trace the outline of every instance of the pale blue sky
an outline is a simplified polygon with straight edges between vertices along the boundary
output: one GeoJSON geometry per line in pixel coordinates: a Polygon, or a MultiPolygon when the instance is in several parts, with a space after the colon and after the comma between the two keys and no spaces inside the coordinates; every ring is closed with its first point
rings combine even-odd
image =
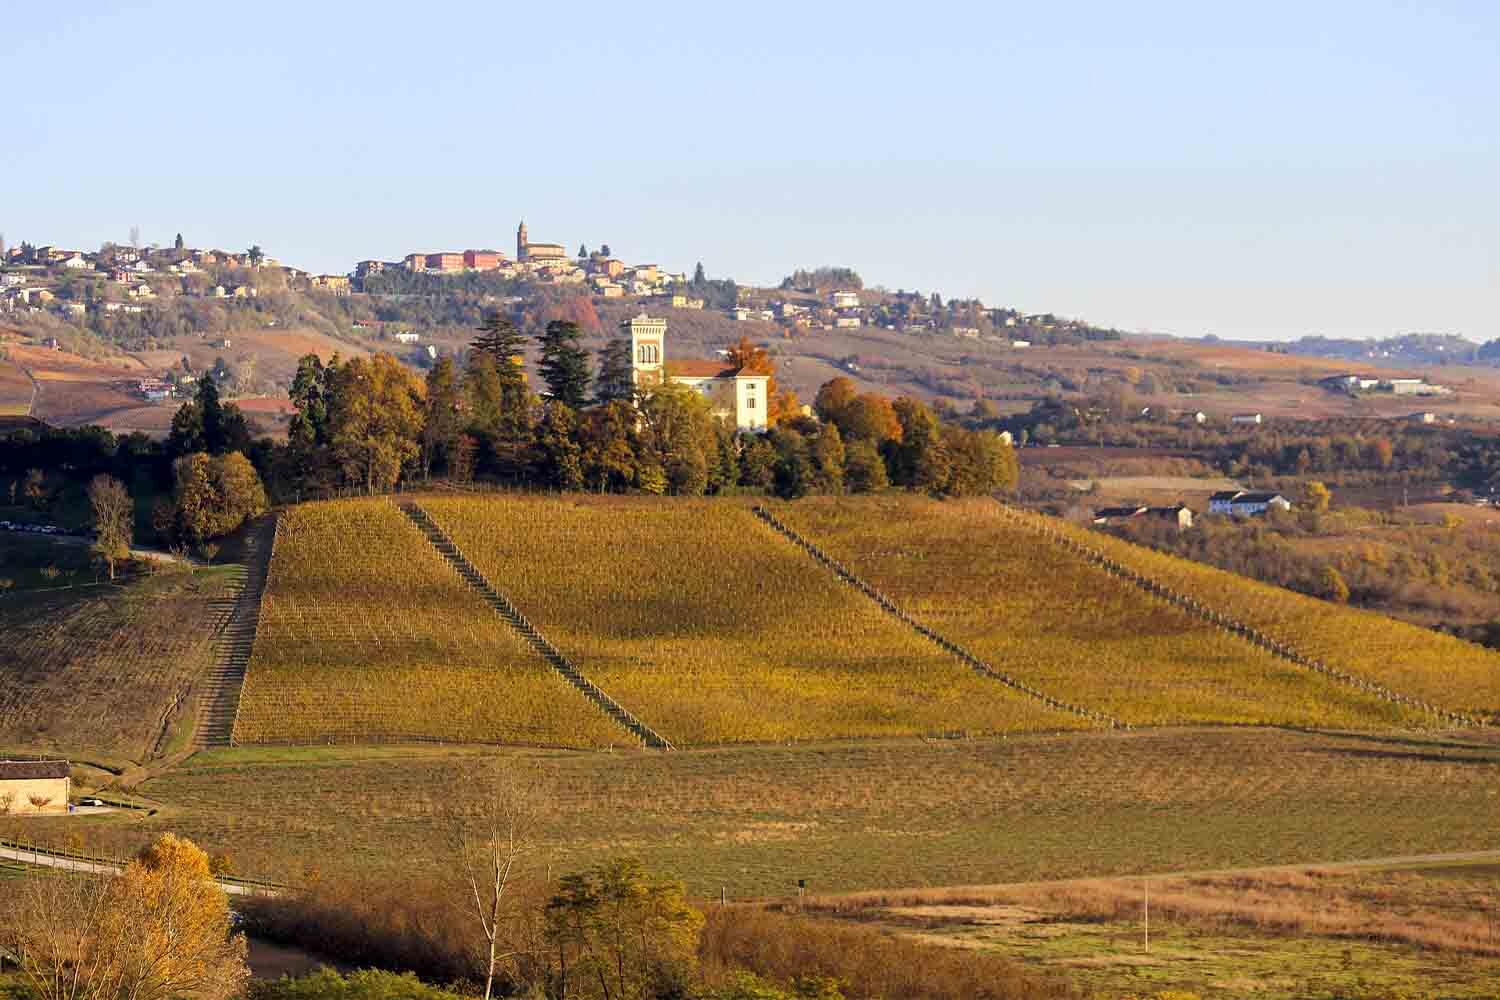
{"type": "Polygon", "coordinates": [[[8,238],[93,247],[141,225],[144,240],[242,248],[253,242],[296,266],[344,272],[360,257],[396,258],[414,249],[512,248],[516,219],[525,214],[533,240],[610,245],[623,258],[771,283],[798,265],[848,264],[876,283],[1078,316],[1131,329],[1228,336],[1382,335],[1419,329],[1500,338],[1500,5],[1493,2],[1151,3],[696,4],[261,2],[255,4],[79,3],[5,5],[0,44],[7,94],[0,144],[0,230],[8,238]]]}

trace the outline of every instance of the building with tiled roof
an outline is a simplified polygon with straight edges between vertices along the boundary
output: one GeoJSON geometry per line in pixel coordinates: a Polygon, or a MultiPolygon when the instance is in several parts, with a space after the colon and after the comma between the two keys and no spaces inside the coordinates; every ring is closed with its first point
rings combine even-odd
{"type": "Polygon", "coordinates": [[[722,360],[688,359],[667,360],[665,349],[666,320],[650,317],[644,313],[621,323],[621,330],[630,337],[634,384],[641,386],[659,384],[663,379],[694,389],[708,400],[713,413],[743,431],[765,430],[767,425],[769,375],[749,373],[722,360]]]}

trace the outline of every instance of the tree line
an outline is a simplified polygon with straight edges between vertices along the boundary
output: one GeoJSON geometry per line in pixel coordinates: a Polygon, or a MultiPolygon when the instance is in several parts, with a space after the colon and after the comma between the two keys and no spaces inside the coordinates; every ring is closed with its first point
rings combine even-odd
{"type": "Polygon", "coordinates": [[[302,357],[290,392],[295,413],[286,444],[267,453],[263,470],[274,495],[291,500],[350,488],[374,493],[435,477],[464,481],[479,478],[523,487],[693,496],[767,492],[790,498],[813,493],[873,492],[894,486],[944,495],[985,493],[1015,485],[1015,456],[996,432],[944,424],[920,400],[857,394],[848,379],[834,379],[819,391],[815,412],[806,413],[794,393],[776,387],[773,365],[765,350],[743,339],[731,348],[725,366],[768,375],[769,429],[744,433],[715,415],[708,400],[689,388],[672,383],[635,385],[628,340],[619,336],[593,354],[581,346],[578,323],[554,319],[535,337],[540,357],[534,386],[521,360],[528,340],[507,317],[491,313],[462,361],[442,357],[422,379],[389,356],[324,362],[314,354],[302,357]]]}

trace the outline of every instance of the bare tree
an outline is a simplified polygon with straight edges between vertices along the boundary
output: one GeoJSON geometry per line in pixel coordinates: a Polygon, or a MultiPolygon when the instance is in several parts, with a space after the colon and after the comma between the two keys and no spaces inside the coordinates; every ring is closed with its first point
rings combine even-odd
{"type": "Polygon", "coordinates": [[[96,945],[110,930],[110,889],[113,876],[70,872],[39,872],[9,885],[0,905],[0,942],[16,957],[23,980],[40,1000],[94,1000],[99,995],[94,984],[112,981],[114,955],[96,945]]]}
{"type": "Polygon", "coordinates": [[[53,801],[53,797],[38,794],[28,795],[28,802],[31,804],[38,814],[48,805],[53,801]]]}
{"type": "Polygon", "coordinates": [[[525,920],[524,908],[514,907],[518,883],[530,873],[524,867],[539,850],[538,821],[547,798],[545,777],[528,768],[501,765],[503,769],[474,775],[461,785],[471,791],[450,803],[446,816],[449,841],[456,862],[464,902],[463,907],[482,933],[485,950],[485,1000],[491,999],[497,969],[527,953],[527,935],[517,925],[525,920]]]}
{"type": "Polygon", "coordinates": [[[96,555],[107,564],[110,578],[115,579],[116,562],[128,558],[133,529],[134,509],[133,500],[123,483],[111,476],[100,473],[90,481],[87,492],[93,512],[96,537],[94,548],[96,555]]]}

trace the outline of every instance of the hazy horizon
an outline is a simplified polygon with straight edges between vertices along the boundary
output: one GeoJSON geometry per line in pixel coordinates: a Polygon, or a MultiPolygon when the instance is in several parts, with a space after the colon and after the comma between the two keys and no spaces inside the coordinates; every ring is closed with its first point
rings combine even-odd
{"type": "Polygon", "coordinates": [[[772,4],[750,17],[684,6],[655,7],[650,15],[591,11],[266,2],[248,14],[214,8],[188,18],[167,3],[91,4],[61,11],[12,10],[0,52],[26,91],[14,104],[0,170],[5,238],[94,248],[140,227],[143,241],[242,248],[253,243],[296,267],[344,273],[360,258],[396,259],[413,250],[513,247],[516,222],[524,216],[533,239],[611,248],[624,259],[771,285],[799,266],[849,265],[868,283],[1074,316],[1134,331],[1248,340],[1454,332],[1480,342],[1500,336],[1500,205],[1492,190],[1500,159],[1494,95],[1500,92],[1500,10],[1477,2],[1378,12],[1354,3],[1219,10],[1160,3],[1145,13],[1095,3],[1061,12],[945,4],[925,6],[921,22],[866,5],[853,14],[772,4]]]}

